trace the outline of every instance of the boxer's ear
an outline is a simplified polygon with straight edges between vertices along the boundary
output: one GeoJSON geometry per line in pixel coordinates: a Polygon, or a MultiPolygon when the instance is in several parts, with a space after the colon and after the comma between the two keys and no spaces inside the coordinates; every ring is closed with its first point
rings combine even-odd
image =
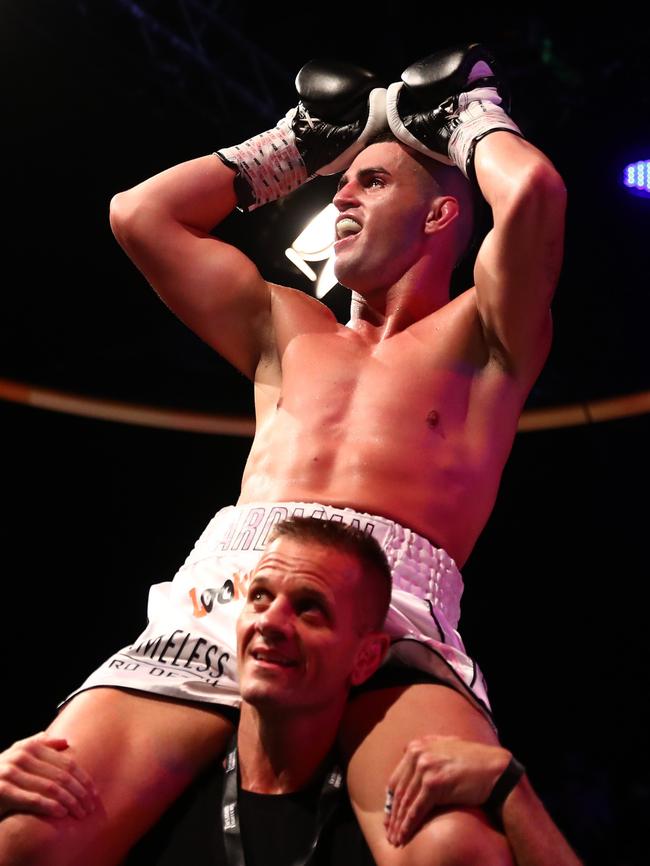
{"type": "Polygon", "coordinates": [[[458,200],[454,196],[441,195],[433,199],[425,224],[425,233],[430,234],[441,231],[449,226],[459,216],[460,208],[458,200]]]}

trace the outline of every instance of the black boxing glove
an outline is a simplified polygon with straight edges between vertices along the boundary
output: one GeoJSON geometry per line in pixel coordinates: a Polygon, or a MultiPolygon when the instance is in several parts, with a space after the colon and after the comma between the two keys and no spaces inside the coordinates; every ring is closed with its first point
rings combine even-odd
{"type": "Polygon", "coordinates": [[[402,142],[441,162],[459,167],[467,177],[474,177],[473,166],[474,152],[477,142],[490,133],[499,130],[505,130],[521,136],[519,129],[506,112],[509,108],[505,82],[492,55],[484,46],[473,44],[468,46],[439,52],[414,63],[403,72],[400,81],[390,85],[387,92],[387,112],[389,125],[394,135],[402,142]]]}
{"type": "Polygon", "coordinates": [[[285,195],[316,175],[329,175],[345,170],[369,139],[387,127],[385,108],[385,91],[374,74],[360,67],[341,61],[313,61],[302,67],[296,78],[296,88],[300,101],[274,128],[251,138],[237,146],[222,149],[216,152],[224,163],[236,171],[235,189],[240,209],[249,211],[285,195]]]}

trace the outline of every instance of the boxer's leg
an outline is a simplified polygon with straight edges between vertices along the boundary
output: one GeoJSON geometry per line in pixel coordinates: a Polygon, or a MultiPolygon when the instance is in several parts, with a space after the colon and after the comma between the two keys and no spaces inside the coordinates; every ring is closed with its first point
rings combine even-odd
{"type": "Polygon", "coordinates": [[[492,828],[480,810],[446,809],[429,820],[403,848],[396,848],[388,842],[384,825],[384,806],[388,781],[410,741],[427,734],[454,735],[465,739],[494,744],[498,740],[487,719],[455,690],[442,685],[419,684],[405,687],[386,688],[364,693],[351,700],[342,726],[341,742],[345,757],[349,759],[348,784],[351,801],[361,827],[378,866],[461,866],[513,866],[510,851],[506,838],[492,828]]]}
{"type": "Polygon", "coordinates": [[[49,728],[49,733],[66,738],[70,744],[69,755],[91,775],[99,794],[99,807],[82,819],[71,817],[52,819],[29,815],[11,815],[0,821],[0,866],[111,866],[118,863],[133,844],[155,821],[201,770],[224,751],[233,729],[232,724],[215,708],[110,688],[97,688],[80,693],[62,711],[49,728]]]}

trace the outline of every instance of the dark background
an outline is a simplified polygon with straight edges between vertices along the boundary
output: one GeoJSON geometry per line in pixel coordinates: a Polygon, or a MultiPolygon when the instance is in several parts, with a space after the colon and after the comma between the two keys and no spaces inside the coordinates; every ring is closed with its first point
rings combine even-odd
{"type": "MultiPolygon", "coordinates": [[[[650,200],[632,196],[619,185],[622,168],[629,161],[650,157],[650,32],[633,8],[600,18],[547,12],[508,16],[461,7],[424,13],[394,3],[305,9],[293,1],[267,8],[246,2],[64,2],[24,0],[0,11],[3,158],[0,164],[4,281],[0,335],[0,376],[93,396],[216,413],[251,414],[249,385],[173,318],[121,251],[110,234],[107,208],[111,195],[176,162],[228,145],[271,126],[294,104],[293,79],[302,64],[313,57],[340,57],[371,67],[389,83],[413,60],[458,41],[487,41],[511,75],[514,119],[556,164],[569,189],[566,259],[554,306],[556,335],[551,357],[528,401],[528,409],[595,400],[650,388],[648,352],[650,200]]],[[[649,862],[641,831],[649,810],[646,615],[649,418],[645,416],[518,435],[493,515],[466,568],[462,634],[486,674],[502,739],[521,758],[556,819],[588,863],[627,866],[649,862]]],[[[130,641],[143,625],[148,585],[171,578],[212,513],[236,499],[249,440],[142,428],[69,416],[0,401],[4,454],[2,473],[4,574],[2,600],[4,695],[0,746],[44,727],[60,701],[111,651],[130,641]]],[[[249,252],[267,277],[309,290],[309,284],[282,256],[306,214],[326,203],[332,182],[318,180],[279,205],[229,219],[223,233],[249,252]]],[[[332,303],[346,303],[341,289],[332,303]]]]}

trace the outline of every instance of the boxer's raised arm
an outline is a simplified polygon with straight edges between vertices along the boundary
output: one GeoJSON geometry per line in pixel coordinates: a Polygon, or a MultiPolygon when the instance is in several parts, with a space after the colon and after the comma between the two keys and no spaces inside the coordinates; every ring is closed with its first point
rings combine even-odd
{"type": "Polygon", "coordinates": [[[506,85],[491,53],[477,44],[439,52],[409,66],[388,90],[387,109],[391,128],[400,140],[440,162],[457,166],[478,188],[492,209],[494,225],[478,252],[474,271],[478,312],[490,352],[509,372],[523,377],[529,386],[530,375],[537,373],[550,345],[551,326],[549,309],[562,261],[566,191],[562,180],[548,159],[533,145],[523,140],[516,124],[507,115],[506,85]]]}
{"type": "Polygon", "coordinates": [[[116,238],[162,299],[190,328],[251,379],[261,356],[274,347],[271,289],[254,265],[242,252],[212,236],[213,229],[237,206],[247,211],[288,194],[315,174],[331,174],[346,168],[368,139],[386,125],[384,91],[371,73],[347,63],[310,61],[297,75],[296,86],[300,102],[277,126],[236,146],[177,165],[112,198],[111,223],[116,238]]]}
{"type": "Polygon", "coordinates": [[[270,289],[251,260],[239,250],[213,237],[209,232],[235,208],[234,171],[223,164],[216,155],[209,155],[177,165],[114,197],[111,203],[111,225],[117,240],[162,299],[184,323],[242,372],[252,378],[260,358],[270,342],[270,289]]]}
{"type": "Polygon", "coordinates": [[[531,375],[536,376],[548,353],[552,333],[550,307],[560,273],[563,253],[566,192],[562,180],[546,157],[529,142],[499,131],[478,143],[475,158],[476,176],[482,192],[492,209],[494,226],[487,235],[478,253],[474,270],[478,310],[488,343],[494,356],[506,370],[529,384],[531,375]]]}

